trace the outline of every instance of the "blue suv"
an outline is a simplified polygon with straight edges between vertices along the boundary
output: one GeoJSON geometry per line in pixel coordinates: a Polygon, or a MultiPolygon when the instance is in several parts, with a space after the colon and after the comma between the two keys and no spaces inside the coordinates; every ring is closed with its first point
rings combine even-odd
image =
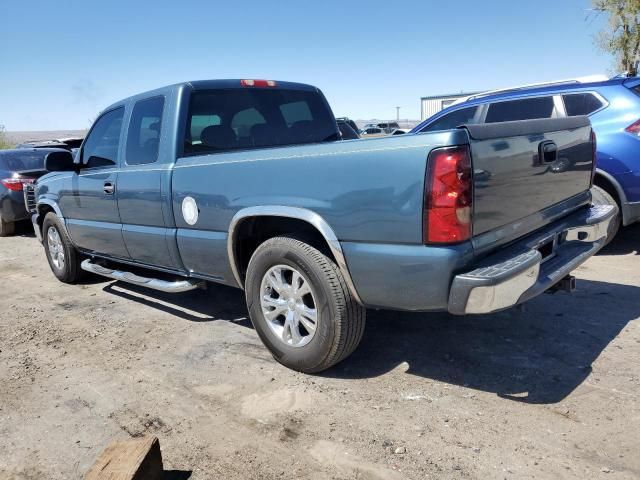
{"type": "Polygon", "coordinates": [[[622,214],[610,231],[613,237],[621,225],[627,225],[640,220],[640,77],[618,78],[593,83],[563,82],[533,87],[525,87],[470,96],[466,101],[453,105],[424,121],[414,128],[410,133],[427,132],[455,128],[463,124],[480,123],[490,123],[530,119],[588,115],[597,138],[597,167],[592,194],[595,203],[617,203],[622,214]]]}

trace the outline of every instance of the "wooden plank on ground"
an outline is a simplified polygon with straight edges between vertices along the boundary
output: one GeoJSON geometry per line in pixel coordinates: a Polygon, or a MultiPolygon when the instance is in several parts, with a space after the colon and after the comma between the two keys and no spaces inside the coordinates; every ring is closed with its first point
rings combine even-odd
{"type": "Polygon", "coordinates": [[[144,436],[144,437],[125,440],[114,441],[105,449],[85,476],[85,480],[161,480],[163,475],[162,457],[158,438],[154,436],[144,436]]]}

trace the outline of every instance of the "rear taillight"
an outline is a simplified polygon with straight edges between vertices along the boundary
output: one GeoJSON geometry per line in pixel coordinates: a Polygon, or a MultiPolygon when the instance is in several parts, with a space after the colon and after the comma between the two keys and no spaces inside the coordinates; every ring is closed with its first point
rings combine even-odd
{"type": "Polygon", "coordinates": [[[276,81],[270,80],[260,80],[250,79],[240,80],[241,86],[246,87],[276,87],[277,85],[276,81]]]}
{"type": "Polygon", "coordinates": [[[637,120],[637,121],[633,123],[627,127],[625,129],[626,132],[638,136],[640,136],[640,120],[637,120]]]}
{"type": "Polygon", "coordinates": [[[425,243],[457,243],[470,239],[472,231],[472,204],[473,192],[471,159],[468,146],[434,149],[429,156],[425,190],[423,237],[425,243]]]}
{"type": "Polygon", "coordinates": [[[0,183],[8,189],[12,191],[22,191],[25,184],[30,184],[34,182],[34,178],[18,177],[11,177],[13,178],[0,179],[0,183]]]}
{"type": "Polygon", "coordinates": [[[592,151],[592,167],[591,182],[591,186],[593,186],[596,172],[597,164],[597,138],[595,133],[592,129],[591,133],[592,151]]]}

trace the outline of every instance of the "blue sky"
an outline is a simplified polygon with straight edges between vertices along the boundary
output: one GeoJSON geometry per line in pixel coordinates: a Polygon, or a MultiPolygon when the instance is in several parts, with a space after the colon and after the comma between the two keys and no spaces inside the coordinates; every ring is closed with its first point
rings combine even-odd
{"type": "Polygon", "coordinates": [[[487,89],[585,75],[611,72],[612,59],[596,50],[592,39],[605,20],[589,14],[590,0],[538,0],[534,2],[457,0],[361,1],[229,1],[201,0],[164,1],[25,0],[3,2],[0,30],[0,121],[9,131],[86,128],[100,110],[121,98],[170,83],[207,78],[267,78],[312,83],[323,90],[337,115],[355,118],[395,118],[395,105],[401,106],[401,118],[420,118],[420,96],[487,89]]]}

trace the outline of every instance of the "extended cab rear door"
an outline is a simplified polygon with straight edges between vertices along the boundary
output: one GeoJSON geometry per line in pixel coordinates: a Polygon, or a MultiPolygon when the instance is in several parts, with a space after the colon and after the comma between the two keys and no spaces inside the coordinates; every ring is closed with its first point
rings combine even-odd
{"type": "Polygon", "coordinates": [[[123,153],[124,157],[118,177],[118,207],[122,224],[122,233],[126,247],[132,260],[141,263],[169,269],[182,269],[176,247],[174,222],[171,210],[170,193],[171,169],[174,150],[170,141],[171,135],[167,133],[171,126],[172,111],[170,107],[172,103],[172,90],[161,91],[156,95],[132,101],[123,153]]]}

